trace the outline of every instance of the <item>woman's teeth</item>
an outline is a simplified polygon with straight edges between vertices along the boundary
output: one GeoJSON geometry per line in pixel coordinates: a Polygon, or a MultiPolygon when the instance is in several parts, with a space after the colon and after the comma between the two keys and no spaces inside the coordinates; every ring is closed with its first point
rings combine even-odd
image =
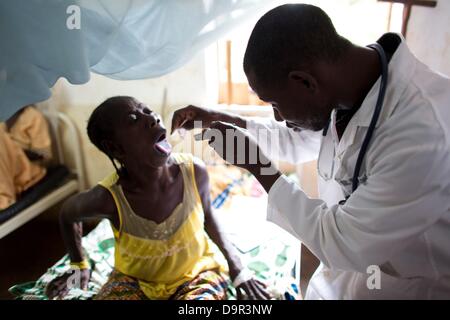
{"type": "Polygon", "coordinates": [[[156,143],[155,144],[155,148],[162,153],[166,155],[169,155],[171,151],[171,146],[166,139],[164,139],[156,143]]]}

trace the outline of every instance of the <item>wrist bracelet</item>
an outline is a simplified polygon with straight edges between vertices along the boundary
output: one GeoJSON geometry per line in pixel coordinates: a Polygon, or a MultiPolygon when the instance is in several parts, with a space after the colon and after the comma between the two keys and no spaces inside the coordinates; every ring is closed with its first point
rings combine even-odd
{"type": "Polygon", "coordinates": [[[79,270],[86,269],[90,269],[90,265],[87,259],[85,259],[80,262],[71,262],[70,265],[72,269],[81,269],[79,270]]]}

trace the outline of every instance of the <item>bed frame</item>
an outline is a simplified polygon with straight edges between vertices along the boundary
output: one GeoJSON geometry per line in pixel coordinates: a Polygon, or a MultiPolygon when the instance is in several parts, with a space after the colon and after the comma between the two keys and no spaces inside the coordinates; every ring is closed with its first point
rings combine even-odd
{"type": "Polygon", "coordinates": [[[69,196],[82,190],[86,187],[86,180],[84,174],[83,160],[80,141],[76,127],[71,119],[66,115],[57,111],[43,112],[48,121],[53,143],[52,147],[54,151],[54,157],[58,163],[70,167],[64,156],[62,136],[63,128],[70,142],[68,145],[72,151],[71,154],[74,163],[70,169],[71,173],[70,177],[61,185],[51,191],[31,205],[0,225],[0,239],[4,237],[26,223],[69,196]]]}

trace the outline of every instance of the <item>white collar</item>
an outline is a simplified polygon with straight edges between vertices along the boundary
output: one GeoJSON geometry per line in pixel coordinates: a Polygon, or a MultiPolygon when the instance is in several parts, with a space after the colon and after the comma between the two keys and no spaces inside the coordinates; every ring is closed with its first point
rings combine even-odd
{"type": "MultiPolygon", "coordinates": [[[[388,66],[388,82],[382,112],[376,126],[377,127],[385,121],[391,114],[395,106],[398,102],[407,85],[408,85],[417,65],[417,59],[408,48],[402,35],[398,34],[396,35],[401,38],[401,42],[394,54],[388,66]]],[[[351,119],[346,129],[349,127],[357,126],[368,127],[370,123],[378,96],[379,88],[380,90],[381,76],[379,78],[368,93],[361,106],[351,119]]]]}

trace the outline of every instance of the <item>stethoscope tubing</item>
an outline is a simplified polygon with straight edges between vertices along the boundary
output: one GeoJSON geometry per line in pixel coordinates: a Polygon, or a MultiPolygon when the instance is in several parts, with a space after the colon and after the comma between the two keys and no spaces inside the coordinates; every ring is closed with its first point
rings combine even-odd
{"type": "Polygon", "coordinates": [[[368,47],[375,49],[379,55],[382,70],[381,71],[381,80],[380,87],[375,108],[369,127],[362,144],[359,152],[355,167],[354,172],[352,179],[352,194],[356,190],[359,184],[359,174],[364,157],[367,152],[368,147],[371,139],[375,130],[376,124],[381,113],[383,105],[387,87],[388,77],[388,63],[386,55],[381,45],[377,43],[373,44],[368,47]]]}

